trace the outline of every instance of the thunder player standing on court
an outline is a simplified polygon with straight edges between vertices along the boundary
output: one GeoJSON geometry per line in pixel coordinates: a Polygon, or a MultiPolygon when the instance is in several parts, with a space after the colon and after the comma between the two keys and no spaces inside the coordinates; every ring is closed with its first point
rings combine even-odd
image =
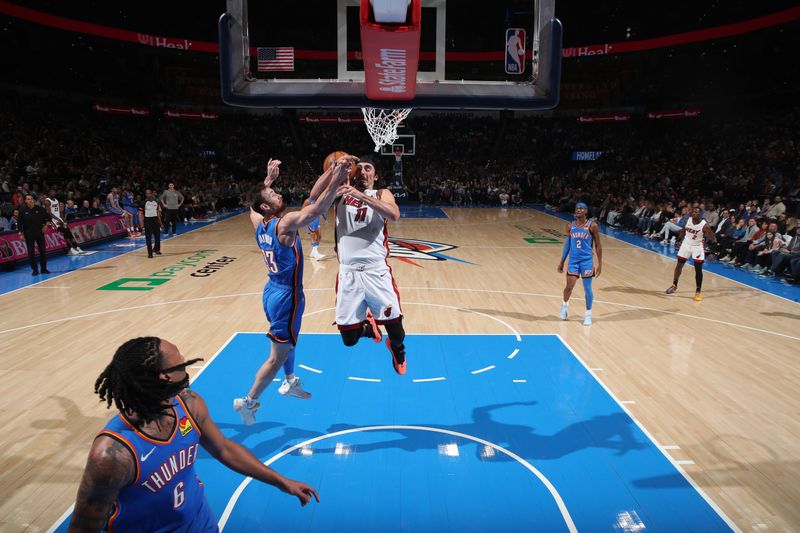
{"type": "Polygon", "coordinates": [[[350,166],[356,158],[350,155],[341,158],[318,178],[315,188],[318,184],[323,192],[316,202],[299,210],[280,216],[286,206],[282,196],[269,187],[279,173],[280,161],[269,159],[268,174],[256,193],[251,208],[250,218],[254,228],[256,241],[261,251],[268,270],[269,280],[263,291],[263,308],[270,325],[268,336],[271,342],[270,356],[257,373],[247,396],[234,399],[233,405],[246,425],[253,424],[260,404],[257,400],[282,366],[285,373],[285,379],[279,389],[279,394],[308,399],[311,395],[302,389],[300,379],[294,375],[295,347],[297,343],[305,302],[302,284],[303,274],[303,254],[298,229],[307,225],[327,211],[333,202],[339,185],[347,178],[350,166]]]}
{"type": "MultiPolygon", "coordinates": [[[[336,193],[338,198],[334,204],[336,250],[340,265],[337,281],[336,322],[345,346],[353,346],[363,337],[370,337],[376,342],[381,342],[382,335],[376,324],[384,325],[388,336],[386,344],[392,355],[392,364],[398,374],[406,374],[403,319],[398,290],[387,260],[389,255],[388,242],[387,220],[397,221],[400,217],[400,211],[391,192],[387,189],[377,190],[373,188],[377,177],[374,164],[369,157],[362,157],[351,185],[342,185],[336,193]]],[[[311,199],[316,198],[317,186],[311,192],[311,199]]]]}
{"type": "Polygon", "coordinates": [[[565,241],[561,260],[558,266],[558,272],[563,273],[565,260],[569,255],[569,260],[566,277],[566,285],[563,292],[563,301],[560,312],[560,318],[565,321],[568,317],[569,299],[579,276],[582,279],[585,293],[586,309],[584,321],[584,325],[592,325],[592,319],[591,312],[593,300],[592,279],[600,275],[602,267],[602,249],[600,241],[598,226],[594,221],[587,221],[588,206],[580,201],[575,208],[575,214],[576,220],[570,223],[567,228],[567,237],[565,241]],[[597,266],[593,266],[593,245],[597,254],[597,266]]]}
{"type": "Polygon", "coordinates": [[[693,261],[695,271],[696,289],[694,300],[698,302],[702,301],[701,291],[703,278],[702,267],[705,258],[704,245],[704,237],[708,237],[710,242],[716,242],[715,234],[708,225],[706,220],[701,217],[700,207],[695,203],[692,208],[691,217],[680,231],[677,239],[682,241],[677,256],[677,262],[674,272],[673,284],[664,292],[670,295],[676,292],[684,264],[691,257],[693,261]]]}

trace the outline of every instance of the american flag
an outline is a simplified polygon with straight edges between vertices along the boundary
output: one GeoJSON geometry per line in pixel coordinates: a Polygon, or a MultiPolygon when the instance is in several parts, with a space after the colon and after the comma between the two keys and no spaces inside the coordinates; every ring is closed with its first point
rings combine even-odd
{"type": "Polygon", "coordinates": [[[259,47],[257,50],[257,65],[258,71],[294,71],[294,51],[293,47],[259,47]]]}

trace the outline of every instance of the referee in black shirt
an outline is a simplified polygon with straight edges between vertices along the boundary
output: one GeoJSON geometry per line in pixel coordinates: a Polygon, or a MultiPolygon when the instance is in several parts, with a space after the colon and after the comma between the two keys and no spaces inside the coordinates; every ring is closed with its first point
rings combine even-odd
{"type": "Polygon", "coordinates": [[[44,228],[51,217],[42,206],[35,205],[33,195],[27,194],[25,197],[25,204],[20,210],[18,226],[20,237],[26,241],[28,255],[32,269],[32,275],[39,275],[40,271],[37,267],[35,259],[35,245],[38,245],[41,269],[41,273],[47,274],[51,273],[46,268],[46,245],[45,241],[44,228]]]}

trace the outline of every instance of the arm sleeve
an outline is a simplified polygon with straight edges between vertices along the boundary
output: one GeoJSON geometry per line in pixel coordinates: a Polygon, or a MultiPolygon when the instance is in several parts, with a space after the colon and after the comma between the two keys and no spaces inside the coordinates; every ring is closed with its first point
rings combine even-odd
{"type": "Polygon", "coordinates": [[[564,248],[563,246],[561,261],[565,261],[569,253],[570,249],[570,236],[567,236],[564,243],[564,248]]]}

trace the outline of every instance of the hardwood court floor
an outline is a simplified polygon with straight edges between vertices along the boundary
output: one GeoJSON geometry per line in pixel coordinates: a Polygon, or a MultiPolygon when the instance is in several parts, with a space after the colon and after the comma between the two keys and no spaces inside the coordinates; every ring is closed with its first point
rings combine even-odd
{"type": "MultiPolygon", "coordinates": [[[[438,257],[390,261],[401,293],[408,333],[508,334],[509,326],[522,334],[559,333],[596,375],[741,530],[800,530],[800,366],[796,365],[800,346],[800,307],[794,303],[711,274],[705,274],[703,303],[693,302],[693,271],[687,268],[676,297],[662,295],[671,280],[674,261],[611,238],[604,238],[604,273],[595,282],[594,326],[582,326],[583,292],[579,283],[573,297],[569,322],[557,319],[564,279],[555,269],[561,252],[564,221],[533,210],[445,209],[448,219],[404,219],[390,226],[391,237],[444,244],[438,257]]],[[[93,381],[121,342],[138,335],[155,335],[174,341],[186,356],[210,358],[236,331],[263,331],[266,325],[260,303],[265,271],[247,216],[239,216],[165,242],[163,256],[149,260],[142,249],[0,297],[0,478],[0,531],[44,531],[72,504],[91,440],[111,414],[93,393],[93,381]],[[96,290],[121,278],[169,279],[146,291],[96,290]],[[236,258],[209,275],[191,276],[205,264],[221,257],[236,258]]],[[[323,224],[325,261],[306,261],[304,278],[307,301],[303,332],[332,332],[336,261],[331,247],[332,224],[323,224]]],[[[142,286],[142,282],[126,282],[122,286],[142,286]]]]}

